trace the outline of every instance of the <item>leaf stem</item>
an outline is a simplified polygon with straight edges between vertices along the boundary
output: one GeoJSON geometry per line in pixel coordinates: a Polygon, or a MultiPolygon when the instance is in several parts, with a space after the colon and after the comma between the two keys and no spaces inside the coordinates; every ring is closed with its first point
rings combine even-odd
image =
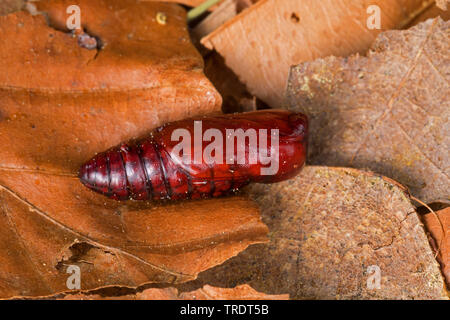
{"type": "Polygon", "coordinates": [[[440,250],[443,242],[446,237],[446,231],[440,218],[437,213],[430,208],[427,204],[423,202],[419,199],[414,197],[415,196],[410,196],[411,198],[412,199],[425,207],[433,214],[439,223],[443,234],[441,240],[439,241],[437,249],[436,248],[435,258],[440,254],[440,250]]]}
{"type": "Polygon", "coordinates": [[[205,12],[211,7],[216,4],[222,0],[206,0],[201,4],[187,12],[187,21],[189,22],[195,19],[200,16],[205,12]]]}

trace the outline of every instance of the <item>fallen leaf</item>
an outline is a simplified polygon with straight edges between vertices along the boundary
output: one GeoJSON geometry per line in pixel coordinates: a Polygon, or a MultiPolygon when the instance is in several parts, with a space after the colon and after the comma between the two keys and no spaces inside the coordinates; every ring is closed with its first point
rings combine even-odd
{"type": "Polygon", "coordinates": [[[71,35],[54,29],[62,30],[65,25],[67,5],[73,1],[37,2],[38,10],[47,10],[53,28],[47,25],[42,15],[32,16],[24,12],[0,17],[0,36],[6,45],[0,51],[0,124],[2,132],[9,133],[0,135],[0,144],[10,146],[1,150],[3,167],[24,168],[39,168],[59,172],[76,172],[80,164],[87,160],[95,154],[121,142],[147,134],[154,128],[167,122],[198,115],[221,112],[221,97],[202,72],[203,60],[190,42],[185,20],[185,12],[179,5],[150,2],[132,6],[136,1],[97,1],[79,0],[78,3],[83,13],[83,26],[104,45],[101,49],[91,50],[83,49],[71,35]],[[159,11],[166,11],[169,18],[167,25],[159,25],[154,18],[159,11]]]}
{"type": "Polygon", "coordinates": [[[261,0],[217,29],[201,40],[205,46],[218,52],[224,57],[227,64],[247,86],[250,92],[273,107],[280,107],[284,102],[283,95],[290,66],[330,55],[345,56],[358,52],[364,54],[380,31],[403,27],[428,6],[433,4],[434,0],[379,0],[375,1],[359,0],[355,1],[313,0],[261,0]],[[369,29],[367,24],[374,11],[367,12],[369,5],[377,5],[380,10],[380,29],[369,29]]]}
{"type": "Polygon", "coordinates": [[[437,7],[438,7],[443,10],[447,10],[447,7],[450,2],[449,0],[436,0],[436,3],[437,7]]]}
{"type": "Polygon", "coordinates": [[[76,39],[64,29],[66,7],[74,1],[35,2],[36,11],[47,11],[51,28],[41,14],[32,16],[25,11],[0,17],[0,36],[4,45],[0,50],[0,204],[0,297],[45,296],[68,290],[68,265],[77,265],[81,271],[81,289],[86,290],[107,286],[135,287],[148,282],[180,282],[194,279],[199,272],[221,263],[253,243],[264,240],[268,228],[261,222],[257,206],[247,199],[238,197],[204,201],[170,203],[118,202],[93,193],[83,186],[76,176],[79,166],[96,153],[127,139],[143,135],[164,122],[207,113],[220,112],[220,96],[202,72],[202,59],[189,41],[183,8],[173,4],[127,1],[84,1],[76,1],[81,9],[84,32],[97,39],[101,46],[93,50],[80,47],[76,39]],[[159,11],[167,12],[167,25],[158,25],[154,18],[159,11]]]}
{"type": "Polygon", "coordinates": [[[238,12],[238,6],[237,1],[233,0],[223,0],[215,10],[199,23],[194,27],[191,33],[195,39],[200,39],[213,31],[230,19],[235,16],[238,12]]]}
{"type": "Polygon", "coordinates": [[[430,232],[431,236],[431,241],[434,249],[439,251],[437,258],[441,265],[442,271],[447,281],[447,285],[450,289],[450,238],[449,234],[450,228],[450,207],[447,208],[437,211],[435,216],[433,213],[424,214],[423,218],[426,229],[430,232]],[[444,228],[445,234],[443,234],[442,227],[444,228]]]}
{"type": "Polygon", "coordinates": [[[444,280],[429,244],[423,227],[404,187],[387,178],[370,173],[348,168],[335,168],[307,166],[297,178],[280,183],[268,185],[255,184],[249,187],[248,192],[261,208],[264,222],[269,226],[270,243],[254,245],[223,264],[200,274],[197,281],[180,285],[181,290],[191,290],[206,283],[221,287],[233,287],[244,282],[261,292],[273,294],[289,293],[291,299],[446,299],[444,280]],[[376,282],[372,282],[379,274],[380,288],[376,290],[376,282]]]}
{"type": "Polygon", "coordinates": [[[247,285],[241,285],[234,288],[218,288],[206,285],[204,287],[191,292],[185,292],[179,293],[177,289],[172,287],[163,289],[155,288],[146,289],[139,293],[119,296],[114,297],[104,296],[97,294],[70,294],[64,297],[65,300],[131,300],[288,300],[289,298],[288,294],[278,295],[270,295],[258,292],[249,286],[247,285]]]}
{"type": "Polygon", "coordinates": [[[24,6],[25,0],[2,0],[0,3],[0,16],[8,14],[19,10],[24,6]]]}
{"type": "Polygon", "coordinates": [[[311,164],[325,164],[335,166],[350,166],[370,169],[392,178],[407,186],[413,195],[427,203],[439,200],[449,201],[450,161],[448,154],[450,147],[449,102],[450,54],[450,23],[439,19],[428,21],[406,31],[390,31],[379,35],[367,57],[353,56],[346,58],[331,57],[293,67],[290,74],[287,94],[290,109],[301,110],[310,116],[311,132],[309,160],[311,164]]]}
{"type": "Polygon", "coordinates": [[[265,109],[268,107],[260,100],[250,94],[245,86],[234,73],[234,72],[227,67],[222,57],[215,52],[210,52],[205,58],[205,74],[222,96],[223,101],[222,106],[222,111],[225,113],[242,112],[254,111],[258,109],[265,109]]]}
{"type": "MultiPolygon", "coordinates": [[[[191,7],[195,7],[205,2],[207,0],[165,0],[165,2],[170,2],[183,4],[191,7]]],[[[146,2],[156,2],[161,0],[141,0],[139,1],[146,2]]]]}
{"type": "Polygon", "coordinates": [[[249,286],[250,285],[243,285],[237,286],[234,288],[217,288],[207,285],[202,288],[192,292],[182,293],[180,294],[180,298],[187,300],[289,300],[289,294],[270,295],[258,292],[249,286]]]}
{"type": "Polygon", "coordinates": [[[450,20],[450,10],[443,9],[436,4],[436,3],[431,6],[430,6],[420,14],[413,20],[408,24],[407,28],[409,28],[427,20],[431,18],[435,18],[439,16],[444,20],[446,21],[450,20]]]}
{"type": "MultiPolygon", "coordinates": [[[[171,2],[178,3],[191,7],[196,7],[204,3],[207,0],[165,0],[165,2],[171,2]]],[[[249,5],[258,1],[260,0],[231,0],[239,4],[240,6],[245,4],[249,6],[249,5]]],[[[220,5],[227,0],[220,0],[219,2],[207,10],[210,11],[214,11],[219,8],[220,5]]],[[[143,2],[149,1],[147,2],[156,1],[161,1],[159,0],[139,0],[143,2]]]]}
{"type": "Polygon", "coordinates": [[[198,23],[192,30],[191,33],[197,43],[202,38],[215,30],[226,22],[234,17],[239,13],[248,8],[259,0],[224,0],[205,18],[198,23]]]}
{"type": "Polygon", "coordinates": [[[0,270],[0,297],[25,296],[43,296],[67,290],[66,282],[68,277],[67,270],[70,265],[79,265],[82,277],[81,288],[86,290],[113,285],[135,287],[147,282],[162,282],[175,283],[195,279],[197,273],[221,263],[253,243],[263,241],[268,229],[261,223],[257,207],[248,200],[240,198],[197,201],[173,204],[122,203],[95,195],[82,186],[76,179],[51,175],[34,174],[22,175],[2,173],[0,180],[0,215],[1,233],[0,258],[2,262],[0,270]]]}

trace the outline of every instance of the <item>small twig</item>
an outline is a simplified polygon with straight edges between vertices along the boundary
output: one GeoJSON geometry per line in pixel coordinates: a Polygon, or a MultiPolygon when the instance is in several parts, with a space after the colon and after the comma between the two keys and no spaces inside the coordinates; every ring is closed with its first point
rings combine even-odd
{"type": "Polygon", "coordinates": [[[222,0],[207,0],[203,2],[203,3],[196,7],[190,10],[187,14],[187,21],[189,22],[197,18],[207,11],[209,8],[216,4],[222,0]]]}
{"type": "Polygon", "coordinates": [[[413,196],[411,196],[411,200],[412,199],[425,207],[435,216],[438,221],[442,231],[442,236],[441,240],[440,240],[436,251],[435,258],[438,256],[443,242],[446,237],[446,232],[442,222],[436,212],[432,209],[425,203],[418,199],[413,196]]]}

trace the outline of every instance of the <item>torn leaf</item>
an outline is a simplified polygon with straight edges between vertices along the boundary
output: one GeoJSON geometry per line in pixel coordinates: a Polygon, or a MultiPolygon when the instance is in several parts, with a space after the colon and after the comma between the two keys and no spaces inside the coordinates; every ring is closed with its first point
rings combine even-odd
{"type": "Polygon", "coordinates": [[[309,147],[309,161],[313,164],[367,168],[392,178],[407,186],[413,195],[427,203],[438,201],[449,202],[450,160],[447,153],[450,148],[450,86],[450,54],[450,23],[438,18],[422,23],[406,31],[389,31],[379,35],[367,57],[355,55],[348,58],[331,57],[301,64],[291,69],[287,93],[290,109],[305,112],[309,116],[312,132],[309,147]]]}
{"type": "Polygon", "coordinates": [[[165,122],[197,115],[220,112],[221,97],[204,75],[202,58],[190,42],[183,8],[175,4],[156,2],[76,0],[81,9],[84,32],[102,42],[93,51],[79,45],[77,38],[65,27],[66,9],[74,1],[33,1],[37,12],[47,12],[47,16],[20,12],[0,17],[0,37],[3,45],[0,49],[0,191],[0,298],[46,296],[68,290],[69,267],[77,266],[81,273],[81,290],[88,290],[108,286],[136,287],[146,283],[176,283],[194,279],[198,272],[219,264],[243,250],[249,245],[265,240],[267,228],[260,220],[259,210],[253,202],[245,198],[221,199],[208,201],[169,203],[124,203],[107,199],[88,190],[78,181],[77,172],[81,164],[95,154],[123,141],[143,135],[165,122]],[[167,13],[167,23],[161,26],[154,20],[157,12],[167,13]]]}
{"type": "Polygon", "coordinates": [[[160,289],[156,288],[151,288],[132,294],[114,296],[110,296],[102,294],[68,294],[62,299],[69,300],[113,300],[117,299],[124,300],[286,300],[290,298],[287,294],[277,295],[270,295],[258,292],[248,285],[241,285],[234,288],[219,288],[206,285],[204,287],[190,292],[180,292],[175,288],[172,287],[160,289]]]}
{"type": "Polygon", "coordinates": [[[404,187],[392,180],[372,173],[351,169],[307,166],[297,178],[280,183],[268,185],[251,185],[247,191],[262,209],[263,220],[270,228],[270,243],[253,246],[221,265],[200,274],[197,281],[183,285],[183,290],[191,290],[204,284],[223,287],[232,287],[245,283],[259,291],[271,294],[289,293],[291,299],[447,299],[444,279],[427,239],[424,229],[404,187]]]}
{"type": "Polygon", "coordinates": [[[214,49],[224,57],[227,65],[233,70],[252,93],[272,107],[281,107],[284,102],[284,95],[289,69],[292,65],[330,55],[345,56],[358,52],[364,54],[380,31],[404,27],[417,15],[433,4],[434,0],[382,0],[372,1],[360,0],[346,1],[324,0],[260,0],[254,5],[233,18],[202,39],[202,43],[209,49],[214,49]],[[379,14],[379,20],[375,19],[379,14]]]}

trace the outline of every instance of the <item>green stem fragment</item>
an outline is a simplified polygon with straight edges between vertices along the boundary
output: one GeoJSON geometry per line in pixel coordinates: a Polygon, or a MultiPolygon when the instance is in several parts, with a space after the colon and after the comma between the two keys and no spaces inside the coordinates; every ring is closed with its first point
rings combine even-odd
{"type": "Polygon", "coordinates": [[[207,11],[209,8],[216,4],[222,0],[207,0],[203,2],[203,3],[187,12],[187,21],[189,22],[197,18],[207,11]]]}

